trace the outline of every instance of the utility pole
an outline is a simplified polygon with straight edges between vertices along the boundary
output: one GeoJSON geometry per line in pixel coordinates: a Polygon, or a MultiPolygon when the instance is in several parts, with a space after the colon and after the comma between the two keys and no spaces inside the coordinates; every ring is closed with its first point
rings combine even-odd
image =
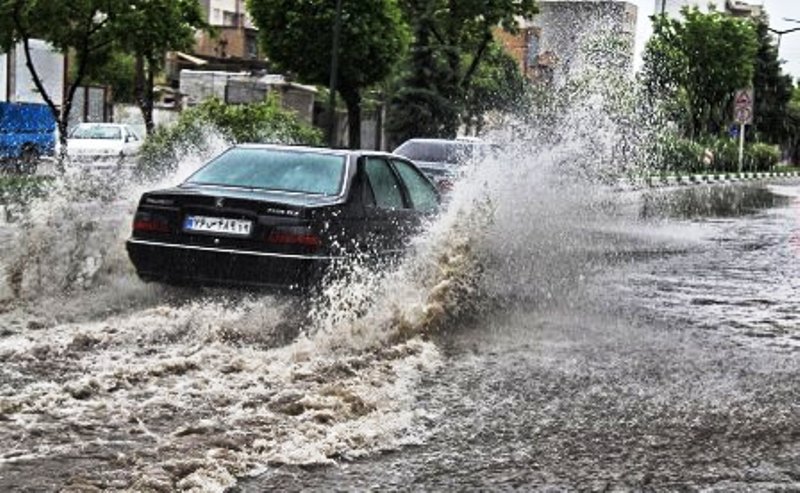
{"type": "Polygon", "coordinates": [[[328,104],[329,124],[329,147],[336,147],[337,127],[336,102],[336,96],[338,72],[338,61],[341,25],[342,9],[342,0],[336,0],[335,21],[334,20],[331,60],[329,90],[329,106],[328,104]]]}

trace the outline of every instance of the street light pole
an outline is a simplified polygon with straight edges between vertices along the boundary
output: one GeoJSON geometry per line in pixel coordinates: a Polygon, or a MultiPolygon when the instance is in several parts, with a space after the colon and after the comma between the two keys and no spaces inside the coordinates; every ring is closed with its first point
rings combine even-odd
{"type": "Polygon", "coordinates": [[[786,30],[778,30],[768,27],[767,29],[771,32],[777,34],[778,38],[777,43],[777,49],[779,52],[780,48],[782,35],[791,33],[796,31],[800,31],[800,27],[790,29],[786,30]]]}
{"type": "Polygon", "coordinates": [[[335,108],[338,72],[338,60],[341,25],[342,7],[342,0],[336,0],[336,5],[332,44],[331,63],[330,72],[328,113],[329,117],[329,147],[336,147],[337,121],[337,117],[335,108]]]}

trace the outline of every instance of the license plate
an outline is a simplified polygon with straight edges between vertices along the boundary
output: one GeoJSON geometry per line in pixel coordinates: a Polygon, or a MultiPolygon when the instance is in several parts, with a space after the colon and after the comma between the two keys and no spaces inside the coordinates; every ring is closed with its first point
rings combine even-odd
{"type": "Polygon", "coordinates": [[[250,235],[252,227],[252,221],[226,218],[204,216],[190,215],[185,218],[182,228],[186,231],[210,233],[238,236],[246,236],[250,235]]]}

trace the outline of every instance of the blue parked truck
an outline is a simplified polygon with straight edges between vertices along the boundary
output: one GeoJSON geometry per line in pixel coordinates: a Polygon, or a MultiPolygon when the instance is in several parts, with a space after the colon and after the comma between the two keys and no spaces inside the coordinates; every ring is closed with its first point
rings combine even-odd
{"type": "Polygon", "coordinates": [[[51,156],[55,154],[56,142],[56,122],[49,107],[45,104],[31,103],[14,103],[0,102],[0,167],[5,170],[31,173],[35,171],[39,158],[43,156],[51,156]]]}

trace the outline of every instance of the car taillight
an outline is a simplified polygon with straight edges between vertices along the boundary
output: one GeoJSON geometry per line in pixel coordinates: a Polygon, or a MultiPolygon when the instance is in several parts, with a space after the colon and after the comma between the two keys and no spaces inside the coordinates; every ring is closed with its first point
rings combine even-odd
{"type": "Polygon", "coordinates": [[[294,245],[307,247],[313,249],[319,248],[322,244],[320,237],[314,233],[305,229],[281,228],[275,228],[269,232],[265,239],[267,243],[278,245],[294,245]]]}
{"type": "Polygon", "coordinates": [[[133,224],[133,231],[136,232],[151,233],[155,232],[160,233],[169,233],[170,229],[169,222],[164,217],[148,214],[139,213],[135,216],[133,224]]]}

